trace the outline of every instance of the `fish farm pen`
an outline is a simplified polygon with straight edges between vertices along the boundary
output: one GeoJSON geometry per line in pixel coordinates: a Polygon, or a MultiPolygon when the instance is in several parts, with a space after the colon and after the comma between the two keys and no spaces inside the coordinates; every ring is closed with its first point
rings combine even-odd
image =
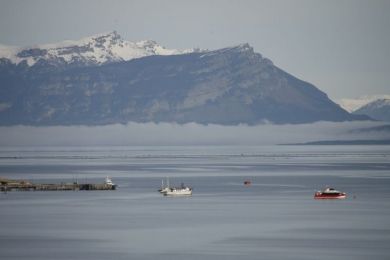
{"type": "Polygon", "coordinates": [[[103,183],[97,184],[88,184],[70,183],[48,184],[41,184],[31,183],[27,181],[23,180],[20,181],[18,180],[0,179],[0,191],[4,192],[11,191],[72,191],[85,190],[89,191],[96,190],[116,190],[116,185],[112,184],[103,183]]]}

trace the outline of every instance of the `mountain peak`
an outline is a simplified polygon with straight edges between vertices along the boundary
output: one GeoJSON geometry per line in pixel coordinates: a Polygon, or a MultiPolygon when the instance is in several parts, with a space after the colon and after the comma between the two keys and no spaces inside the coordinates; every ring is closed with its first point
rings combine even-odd
{"type": "Polygon", "coordinates": [[[382,99],[377,99],[361,107],[352,113],[356,114],[360,114],[367,115],[377,120],[386,121],[390,122],[390,99],[386,98],[380,98],[382,99]]]}
{"type": "Polygon", "coordinates": [[[386,106],[390,106],[390,99],[384,98],[380,99],[378,99],[374,101],[369,103],[366,105],[362,107],[362,109],[366,107],[374,107],[378,108],[386,106]]]}
{"type": "Polygon", "coordinates": [[[229,47],[225,47],[227,48],[220,49],[220,51],[230,51],[243,52],[254,53],[254,51],[253,47],[248,44],[250,43],[243,43],[229,47]]]}
{"type": "Polygon", "coordinates": [[[253,47],[250,46],[249,43],[243,43],[238,45],[235,47],[244,51],[253,51],[253,47]]]}
{"type": "Polygon", "coordinates": [[[86,37],[85,39],[90,41],[93,40],[103,40],[101,39],[117,41],[118,40],[122,40],[121,34],[120,36],[117,32],[118,31],[114,31],[116,30],[105,33],[102,33],[90,36],[91,37],[86,37]]]}
{"type": "Polygon", "coordinates": [[[226,56],[230,56],[241,57],[246,59],[247,58],[250,60],[262,63],[264,65],[269,66],[267,65],[272,66],[274,65],[272,61],[268,59],[263,57],[260,53],[255,52],[253,47],[247,43],[240,43],[242,44],[235,45],[228,47],[220,49],[209,51],[197,51],[204,53],[200,56],[206,58],[204,57],[221,56],[219,55],[226,56]]]}
{"type": "Polygon", "coordinates": [[[367,96],[363,96],[356,98],[346,98],[337,100],[337,103],[344,109],[349,112],[354,112],[368,104],[377,100],[384,99],[390,99],[390,95],[365,95],[367,96]]]}

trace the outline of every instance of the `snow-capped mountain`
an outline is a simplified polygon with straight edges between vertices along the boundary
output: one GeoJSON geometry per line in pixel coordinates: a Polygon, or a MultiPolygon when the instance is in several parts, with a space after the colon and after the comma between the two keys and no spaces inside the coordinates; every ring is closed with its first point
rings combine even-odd
{"type": "Polygon", "coordinates": [[[29,66],[33,66],[39,61],[43,61],[52,64],[72,64],[95,65],[99,65],[112,62],[123,61],[128,61],[137,58],[154,55],[173,55],[193,52],[197,50],[191,49],[182,51],[174,49],[168,49],[158,44],[154,41],[149,40],[134,42],[123,40],[117,32],[115,31],[108,33],[95,35],[90,37],[87,37],[77,41],[66,41],[58,43],[33,46],[20,48],[0,45],[0,60],[5,59],[14,64],[26,63],[29,66]]]}
{"type": "Polygon", "coordinates": [[[178,52],[164,49],[152,42],[126,43],[114,33],[108,36],[94,37],[84,44],[39,48],[28,55],[18,55],[38,63],[30,67],[17,65],[9,62],[0,62],[0,125],[94,125],[136,122],[161,122],[215,124],[231,125],[244,124],[252,125],[265,122],[284,123],[304,123],[320,121],[368,120],[367,116],[353,115],[342,109],[327,97],[327,95],[309,83],[298,79],[279,68],[260,54],[255,52],[248,43],[212,51],[193,52],[179,55],[154,55],[158,54],[178,54],[178,52]],[[91,67],[82,62],[77,66],[56,66],[40,61],[32,57],[46,57],[48,50],[55,52],[69,50],[69,60],[85,58],[101,65],[91,67]],[[98,50],[105,54],[101,56],[96,56],[98,50]],[[129,53],[125,52],[126,47],[129,53]]]}
{"type": "Polygon", "coordinates": [[[337,102],[341,107],[349,112],[353,112],[366,105],[376,100],[381,99],[390,99],[390,95],[366,95],[368,96],[364,96],[356,98],[347,98],[338,100],[337,102]]]}
{"type": "Polygon", "coordinates": [[[363,115],[367,115],[374,119],[382,121],[389,121],[390,123],[390,99],[378,99],[374,101],[367,104],[353,112],[355,114],[363,115]]]}

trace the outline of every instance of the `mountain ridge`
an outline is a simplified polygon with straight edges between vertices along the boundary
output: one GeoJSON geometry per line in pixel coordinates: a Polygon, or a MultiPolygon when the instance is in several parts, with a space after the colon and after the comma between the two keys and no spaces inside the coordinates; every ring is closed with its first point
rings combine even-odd
{"type": "Polygon", "coordinates": [[[0,45],[0,59],[6,59],[15,64],[24,63],[30,67],[42,60],[52,64],[72,64],[81,62],[87,65],[99,65],[111,62],[126,61],[137,58],[153,55],[173,55],[201,51],[197,49],[190,49],[181,51],[174,49],[168,49],[158,44],[152,40],[144,40],[136,42],[125,41],[116,31],[107,33],[103,33],[83,38],[77,41],[71,41],[69,40],[57,43],[47,44],[43,44],[25,47],[19,47],[0,45]]]}

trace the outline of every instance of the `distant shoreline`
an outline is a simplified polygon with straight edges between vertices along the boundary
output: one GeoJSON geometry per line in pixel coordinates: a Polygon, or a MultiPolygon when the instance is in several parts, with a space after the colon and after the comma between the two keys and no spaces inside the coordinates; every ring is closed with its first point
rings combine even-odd
{"type": "Polygon", "coordinates": [[[301,143],[280,144],[278,145],[390,145],[390,140],[386,139],[387,140],[332,140],[316,141],[301,143]]]}

